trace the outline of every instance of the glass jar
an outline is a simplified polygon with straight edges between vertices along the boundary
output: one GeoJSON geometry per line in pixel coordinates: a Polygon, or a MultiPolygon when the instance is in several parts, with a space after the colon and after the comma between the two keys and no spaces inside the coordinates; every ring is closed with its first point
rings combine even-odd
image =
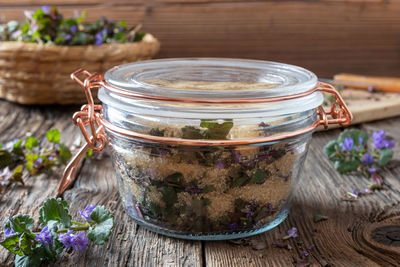
{"type": "Polygon", "coordinates": [[[349,124],[352,117],[343,101],[331,86],[319,82],[312,72],[296,66],[264,61],[233,59],[192,58],[181,59],[154,60],[128,64],[112,68],[103,76],[80,70],[72,76],[85,90],[89,103],[79,112],[74,115],[75,123],[80,126],[88,143],[68,166],[59,193],[65,189],[66,185],[73,177],[77,162],[85,150],[90,147],[100,151],[108,141],[112,152],[112,160],[122,201],[128,214],[140,225],[152,231],[174,237],[201,240],[217,240],[241,238],[267,231],[282,222],[288,215],[291,196],[296,187],[312,133],[318,125],[326,126],[332,123],[349,124]],[[336,102],[328,113],[321,108],[323,97],[321,90],[335,94],[336,102]],[[91,88],[100,88],[98,96],[103,106],[94,105],[91,95],[91,88]],[[88,76],[83,83],[78,78],[79,73],[88,76]],[[84,129],[90,124],[91,135],[84,129]]]}

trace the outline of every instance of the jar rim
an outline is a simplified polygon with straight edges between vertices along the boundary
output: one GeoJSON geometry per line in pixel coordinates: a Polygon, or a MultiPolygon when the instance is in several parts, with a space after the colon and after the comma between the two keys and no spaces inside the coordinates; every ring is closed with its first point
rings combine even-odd
{"type": "Polygon", "coordinates": [[[310,71],[297,66],[276,62],[256,60],[220,58],[173,58],[171,59],[161,59],[136,62],[117,66],[107,71],[104,77],[106,83],[112,86],[128,92],[163,98],[185,98],[195,101],[199,99],[213,99],[217,100],[232,99],[246,99],[250,100],[286,97],[303,93],[308,91],[316,86],[318,81],[316,75],[310,71]]]}

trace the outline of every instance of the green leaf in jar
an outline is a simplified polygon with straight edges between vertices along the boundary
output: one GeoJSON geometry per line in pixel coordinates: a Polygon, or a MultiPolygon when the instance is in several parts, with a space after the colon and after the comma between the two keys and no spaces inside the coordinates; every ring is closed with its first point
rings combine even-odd
{"type": "Polygon", "coordinates": [[[244,185],[249,179],[250,178],[246,176],[243,176],[236,178],[232,181],[231,186],[231,188],[240,187],[244,185]]]}
{"type": "Polygon", "coordinates": [[[264,183],[266,179],[270,176],[270,174],[269,172],[265,170],[257,169],[253,175],[250,181],[250,183],[255,184],[260,184],[264,183]]]}
{"type": "Polygon", "coordinates": [[[162,199],[166,205],[167,210],[168,209],[171,209],[178,199],[177,194],[174,188],[170,187],[162,187],[160,191],[161,191],[162,195],[162,199]]]}
{"type": "Polygon", "coordinates": [[[182,128],[182,138],[185,139],[204,139],[204,137],[202,133],[201,134],[201,130],[192,126],[186,126],[182,128]]]}
{"type": "Polygon", "coordinates": [[[155,136],[162,136],[160,137],[164,136],[164,134],[165,130],[161,130],[154,128],[153,127],[150,131],[150,135],[155,136]]]}
{"type": "Polygon", "coordinates": [[[216,188],[212,185],[206,185],[201,189],[201,193],[206,193],[213,192],[215,189],[216,188]]]}
{"type": "Polygon", "coordinates": [[[180,186],[182,182],[183,177],[182,173],[178,172],[176,172],[170,175],[165,178],[165,182],[169,183],[167,184],[173,186],[175,185],[180,186]]]}
{"type": "Polygon", "coordinates": [[[201,120],[201,122],[200,127],[207,128],[206,132],[205,133],[205,139],[224,140],[227,136],[233,125],[232,119],[225,119],[223,123],[219,123],[214,121],[205,120],[201,120]]]}

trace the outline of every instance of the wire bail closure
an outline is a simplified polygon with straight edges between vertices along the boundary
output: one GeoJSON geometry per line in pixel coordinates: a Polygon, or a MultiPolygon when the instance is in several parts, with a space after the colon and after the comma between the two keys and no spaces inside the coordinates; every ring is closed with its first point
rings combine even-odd
{"type": "Polygon", "coordinates": [[[246,99],[205,99],[175,98],[147,95],[125,90],[112,86],[105,82],[103,76],[97,73],[92,74],[85,70],[80,69],[71,74],[71,78],[79,84],[84,90],[88,103],[82,106],[81,110],[77,112],[73,115],[73,122],[80,128],[85,139],[86,143],[71,160],[67,165],[57,189],[57,196],[61,195],[75,179],[75,174],[81,160],[89,148],[97,151],[101,151],[105,148],[107,141],[107,137],[105,132],[105,128],[111,132],[128,137],[148,141],[176,145],[201,146],[218,146],[258,144],[290,138],[302,135],[311,132],[321,125],[326,129],[331,124],[339,124],[343,126],[347,126],[351,123],[353,116],[340,95],[332,85],[322,82],[318,82],[317,86],[307,91],[301,93],[285,96],[268,98],[246,99]],[[177,138],[162,137],[139,133],[116,126],[104,119],[101,113],[102,106],[94,104],[91,90],[100,88],[101,87],[111,92],[124,96],[132,98],[185,103],[224,104],[263,103],[280,101],[293,99],[306,96],[318,91],[328,93],[334,95],[335,99],[331,106],[330,110],[326,111],[320,105],[317,110],[319,120],[307,127],[293,131],[276,135],[256,138],[232,140],[197,140],[177,138]],[[78,75],[85,75],[86,77],[83,83],[78,77],[78,75]],[[85,129],[89,124],[90,133],[85,129]]]}

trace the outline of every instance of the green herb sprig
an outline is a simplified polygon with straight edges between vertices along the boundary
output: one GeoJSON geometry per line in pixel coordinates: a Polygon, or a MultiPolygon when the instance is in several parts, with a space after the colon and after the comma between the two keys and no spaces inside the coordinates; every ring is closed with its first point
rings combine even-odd
{"type": "Polygon", "coordinates": [[[380,177],[377,173],[377,168],[384,166],[389,163],[393,156],[393,149],[395,145],[394,141],[388,138],[383,130],[377,131],[372,134],[373,140],[373,147],[369,146],[368,141],[369,137],[366,132],[356,129],[350,129],[342,132],[337,139],[330,142],[324,147],[324,152],[333,163],[336,170],[341,173],[346,173],[355,171],[359,171],[366,177],[371,177],[372,183],[369,189],[375,189],[380,188],[382,182],[380,177]]]}
{"type": "Polygon", "coordinates": [[[57,260],[60,254],[64,251],[82,251],[86,249],[88,244],[88,240],[92,241],[94,244],[101,245],[107,242],[114,226],[114,219],[112,214],[102,206],[88,205],[85,209],[80,211],[80,215],[86,221],[82,223],[73,221],[72,217],[69,213],[69,206],[67,202],[61,199],[50,198],[45,201],[39,210],[39,222],[41,229],[40,231],[33,231],[34,225],[34,220],[27,215],[15,215],[8,218],[4,225],[4,239],[0,240],[0,245],[15,255],[15,267],[39,266],[43,263],[53,262],[57,260]]]}
{"type": "Polygon", "coordinates": [[[22,24],[16,21],[10,21],[5,24],[0,24],[0,41],[19,41],[33,43],[44,43],[48,44],[72,46],[79,45],[100,45],[104,43],[124,43],[141,41],[146,33],[138,32],[140,25],[134,28],[128,28],[125,21],[113,21],[103,17],[93,23],[85,23],[86,15],[85,11],[81,15],[74,18],[64,18],[55,7],[44,6],[34,12],[25,11],[26,21],[22,24]]]}
{"type": "Polygon", "coordinates": [[[0,173],[0,185],[5,186],[13,182],[18,182],[24,184],[22,177],[24,171],[26,170],[30,175],[35,176],[44,173],[50,173],[54,167],[65,164],[71,157],[71,152],[67,146],[60,142],[60,133],[58,129],[51,129],[46,134],[47,142],[40,142],[37,138],[30,136],[26,137],[24,140],[16,139],[3,145],[0,145],[0,169],[4,169],[0,173]]]}

